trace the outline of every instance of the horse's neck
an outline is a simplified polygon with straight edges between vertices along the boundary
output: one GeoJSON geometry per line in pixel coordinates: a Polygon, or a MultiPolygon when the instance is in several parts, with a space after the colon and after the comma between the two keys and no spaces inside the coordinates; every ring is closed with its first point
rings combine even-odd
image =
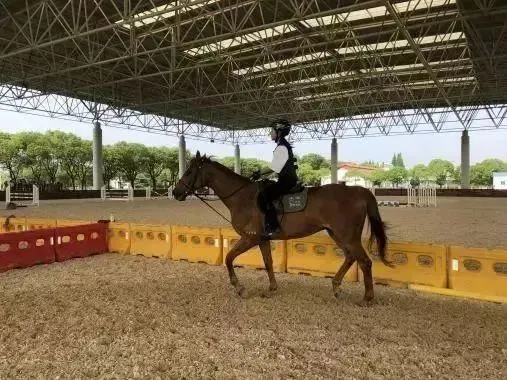
{"type": "Polygon", "coordinates": [[[210,180],[209,187],[213,189],[215,193],[222,201],[228,209],[232,211],[233,208],[244,201],[245,191],[252,186],[248,186],[252,183],[244,177],[240,176],[235,173],[215,168],[211,179],[210,180]]]}

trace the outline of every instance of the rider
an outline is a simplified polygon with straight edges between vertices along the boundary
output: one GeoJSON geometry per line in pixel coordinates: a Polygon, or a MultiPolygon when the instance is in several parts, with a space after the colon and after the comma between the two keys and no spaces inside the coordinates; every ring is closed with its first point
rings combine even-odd
{"type": "Polygon", "coordinates": [[[283,195],[287,193],[296,185],[298,180],[296,171],[297,167],[295,158],[290,144],[285,138],[289,133],[292,128],[288,120],[277,120],[270,125],[271,131],[271,137],[277,144],[275,149],[270,167],[262,171],[253,172],[252,179],[257,180],[260,176],[276,172],[278,175],[278,181],[268,183],[262,191],[266,205],[265,224],[265,232],[267,236],[270,236],[280,228],[277,218],[276,211],[272,202],[283,195]]]}

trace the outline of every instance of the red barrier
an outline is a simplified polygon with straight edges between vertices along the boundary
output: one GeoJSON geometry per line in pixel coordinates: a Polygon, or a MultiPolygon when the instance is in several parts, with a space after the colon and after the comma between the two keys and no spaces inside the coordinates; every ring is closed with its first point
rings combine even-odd
{"type": "Polygon", "coordinates": [[[41,229],[39,230],[0,234],[0,272],[16,268],[25,268],[39,264],[49,264],[55,262],[55,247],[54,245],[55,229],[41,229]]]}
{"type": "Polygon", "coordinates": [[[56,259],[59,262],[74,258],[81,258],[90,256],[96,254],[108,252],[107,235],[107,223],[95,223],[91,224],[63,227],[59,227],[55,230],[56,246],[55,245],[56,259]]]}

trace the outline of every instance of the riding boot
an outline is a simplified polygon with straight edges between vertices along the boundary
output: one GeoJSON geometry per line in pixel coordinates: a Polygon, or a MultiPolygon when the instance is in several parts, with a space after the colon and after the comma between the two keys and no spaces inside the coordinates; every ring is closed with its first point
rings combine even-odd
{"type": "Polygon", "coordinates": [[[279,227],[279,222],[278,224],[276,209],[271,205],[269,205],[266,211],[265,218],[265,232],[267,236],[270,236],[278,231],[279,227]]]}

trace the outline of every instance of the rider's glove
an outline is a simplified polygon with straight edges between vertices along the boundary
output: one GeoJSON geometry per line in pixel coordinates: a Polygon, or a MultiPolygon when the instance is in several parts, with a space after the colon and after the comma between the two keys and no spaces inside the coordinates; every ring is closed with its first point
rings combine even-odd
{"type": "Polygon", "coordinates": [[[253,172],[250,178],[251,178],[251,180],[255,181],[259,179],[260,177],[260,170],[257,170],[253,172]]]}

